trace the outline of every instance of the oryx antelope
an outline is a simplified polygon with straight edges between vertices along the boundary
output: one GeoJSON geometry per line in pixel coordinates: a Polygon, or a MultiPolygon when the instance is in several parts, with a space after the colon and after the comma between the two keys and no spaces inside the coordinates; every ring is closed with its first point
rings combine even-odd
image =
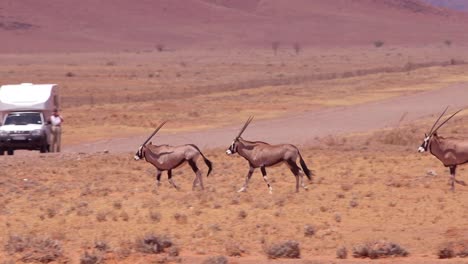
{"type": "Polygon", "coordinates": [[[207,178],[212,169],[212,162],[206,158],[196,145],[190,144],[178,146],[160,145],[152,145],[151,142],[147,144],[150,139],[156,134],[167,121],[164,121],[138,149],[134,157],[135,160],[145,159],[148,162],[155,166],[157,170],[156,176],[157,186],[159,186],[162,172],[167,170],[168,180],[174,188],[178,189],[178,187],[172,179],[172,170],[187,162],[195,173],[196,175],[193,183],[192,190],[193,190],[199,182],[201,189],[204,189],[201,172],[197,165],[197,159],[201,156],[208,168],[207,178]]]}
{"type": "Polygon", "coordinates": [[[271,145],[267,143],[258,141],[253,142],[245,140],[241,138],[242,134],[253,119],[251,116],[244,125],[226,152],[226,154],[231,155],[237,153],[248,161],[250,166],[244,185],[238,192],[242,192],[246,191],[250,179],[255,169],[260,167],[264,180],[269,188],[269,192],[272,193],[272,187],[267,178],[266,168],[281,163],[286,163],[296,178],[296,192],[299,192],[299,176],[300,178],[302,187],[307,190],[303,178],[303,173],[311,180],[312,173],[307,167],[297,147],[293,145],[289,144],[271,145]],[[299,158],[302,169],[295,163],[298,158],[299,158]]]}
{"type": "Polygon", "coordinates": [[[435,129],[434,128],[445,113],[447,111],[448,107],[447,107],[436,121],[427,135],[426,133],[424,140],[422,144],[418,149],[419,152],[424,152],[429,150],[431,154],[437,158],[443,163],[445,167],[449,167],[451,176],[451,190],[454,191],[455,183],[466,186],[465,182],[455,179],[456,171],[457,166],[468,162],[468,139],[445,138],[438,135],[437,131],[454,116],[462,110],[457,111],[449,117],[443,122],[435,129]]]}

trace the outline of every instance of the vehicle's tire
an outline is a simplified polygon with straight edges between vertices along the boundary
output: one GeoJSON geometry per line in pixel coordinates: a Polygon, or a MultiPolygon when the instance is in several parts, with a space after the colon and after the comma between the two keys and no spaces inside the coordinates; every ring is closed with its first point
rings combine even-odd
{"type": "Polygon", "coordinates": [[[14,155],[14,150],[12,149],[8,149],[7,152],[8,155],[14,155]]]}
{"type": "Polygon", "coordinates": [[[41,145],[40,149],[40,153],[46,153],[48,149],[48,146],[46,145],[41,145]]]}

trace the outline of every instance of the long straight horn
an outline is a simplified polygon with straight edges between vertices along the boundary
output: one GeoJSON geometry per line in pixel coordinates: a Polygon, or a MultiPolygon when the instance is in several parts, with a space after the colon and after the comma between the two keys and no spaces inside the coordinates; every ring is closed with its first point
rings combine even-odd
{"type": "Polygon", "coordinates": [[[243,127],[240,131],[237,137],[236,138],[236,139],[240,137],[241,137],[242,134],[253,119],[255,117],[251,116],[250,116],[248,120],[246,122],[243,127]]]}
{"type": "Polygon", "coordinates": [[[437,132],[438,129],[440,128],[452,118],[457,114],[463,110],[464,109],[461,109],[459,110],[453,114],[442,123],[432,132],[433,133],[429,135],[431,135],[437,132]]]}
{"type": "Polygon", "coordinates": [[[445,113],[448,109],[449,108],[448,105],[445,109],[433,125],[428,134],[429,135],[431,135],[433,131],[434,128],[445,113]]]}
{"type": "Polygon", "coordinates": [[[146,140],[142,145],[143,145],[143,146],[147,144],[150,139],[158,132],[167,121],[168,120],[166,120],[162,122],[155,130],[146,140]]]}

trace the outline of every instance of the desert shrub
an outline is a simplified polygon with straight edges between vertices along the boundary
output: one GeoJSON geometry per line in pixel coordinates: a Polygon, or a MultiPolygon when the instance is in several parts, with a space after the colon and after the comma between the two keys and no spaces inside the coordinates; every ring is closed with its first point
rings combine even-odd
{"type": "Polygon", "coordinates": [[[377,133],[372,136],[372,141],[377,141],[377,142],[389,145],[406,146],[413,146],[417,142],[419,143],[421,139],[421,134],[417,133],[417,129],[413,127],[408,129],[397,128],[389,130],[383,131],[377,133]]]}
{"type": "Polygon", "coordinates": [[[230,256],[242,256],[243,253],[245,253],[245,250],[241,247],[239,243],[231,241],[225,244],[225,250],[227,255],[230,256]]]}
{"type": "Polygon", "coordinates": [[[438,252],[438,257],[441,259],[447,259],[456,257],[460,257],[463,258],[468,257],[468,240],[462,240],[464,241],[451,242],[443,244],[440,248],[438,252]]]}
{"type": "Polygon", "coordinates": [[[346,247],[342,246],[341,246],[337,248],[336,253],[336,257],[339,259],[346,259],[347,257],[347,251],[346,247]]]}
{"type": "Polygon", "coordinates": [[[105,251],[109,250],[110,247],[109,247],[107,242],[105,241],[99,240],[101,241],[96,241],[94,247],[96,249],[100,251],[106,252],[105,251]]]}
{"type": "Polygon", "coordinates": [[[135,248],[138,252],[150,254],[158,254],[164,252],[164,250],[173,246],[173,244],[171,240],[167,237],[163,236],[156,236],[152,234],[149,234],[137,239],[135,243],[135,248]]]}
{"type": "Polygon", "coordinates": [[[152,221],[156,222],[160,222],[161,218],[161,214],[159,212],[151,211],[149,213],[149,217],[152,221]]]}
{"type": "Polygon", "coordinates": [[[122,207],[122,202],[120,201],[114,201],[113,205],[114,209],[121,209],[122,207]]]}
{"type": "Polygon", "coordinates": [[[266,255],[271,259],[282,258],[300,258],[300,248],[299,243],[295,241],[290,240],[288,241],[281,242],[268,246],[265,250],[266,255]]]}
{"type": "Polygon", "coordinates": [[[37,237],[25,236],[11,235],[5,245],[5,250],[10,254],[15,254],[17,253],[21,255],[21,261],[26,262],[31,262],[48,263],[53,261],[57,261],[64,258],[62,247],[60,241],[45,237],[37,237]]]}
{"type": "Polygon", "coordinates": [[[384,42],[380,40],[376,40],[378,41],[374,41],[374,46],[378,48],[383,46],[384,44],[384,42]]]}
{"type": "Polygon", "coordinates": [[[186,224],[188,221],[188,219],[186,215],[184,214],[179,213],[175,213],[174,215],[174,219],[175,219],[177,223],[182,224],[186,224]]]}
{"type": "Polygon", "coordinates": [[[106,220],[107,213],[103,211],[101,211],[97,213],[96,216],[96,220],[99,222],[107,221],[106,220]]]}
{"type": "Polygon", "coordinates": [[[356,258],[368,258],[375,259],[389,257],[394,257],[398,256],[403,257],[407,256],[409,254],[406,250],[396,243],[390,242],[383,240],[379,240],[381,241],[369,242],[353,247],[353,256],[356,258]]]}
{"type": "Polygon", "coordinates": [[[445,40],[444,43],[445,45],[450,46],[451,46],[452,42],[451,40],[445,40]]]}
{"type": "Polygon", "coordinates": [[[85,252],[80,258],[80,264],[95,264],[102,263],[102,256],[98,254],[94,253],[96,252],[91,253],[85,252]]]}
{"type": "Polygon", "coordinates": [[[305,225],[304,228],[304,236],[309,237],[315,235],[316,231],[315,227],[311,225],[305,225]]]}
{"type": "Polygon", "coordinates": [[[228,263],[228,259],[224,256],[213,256],[206,259],[201,263],[204,264],[226,264],[228,263]]]}
{"type": "Polygon", "coordinates": [[[245,210],[240,210],[242,211],[239,211],[238,216],[240,219],[243,219],[247,217],[247,212],[243,211],[245,210]]]}
{"type": "Polygon", "coordinates": [[[162,52],[164,49],[164,45],[162,44],[156,44],[156,49],[160,52],[162,52]]]}
{"type": "Polygon", "coordinates": [[[72,72],[68,72],[64,75],[67,77],[72,77],[77,76],[72,72]]]}
{"type": "Polygon", "coordinates": [[[120,218],[124,221],[129,221],[129,217],[128,213],[124,212],[121,212],[120,214],[120,218]]]}
{"type": "Polygon", "coordinates": [[[168,255],[174,257],[179,256],[179,248],[175,246],[171,246],[167,251],[168,255]]]}

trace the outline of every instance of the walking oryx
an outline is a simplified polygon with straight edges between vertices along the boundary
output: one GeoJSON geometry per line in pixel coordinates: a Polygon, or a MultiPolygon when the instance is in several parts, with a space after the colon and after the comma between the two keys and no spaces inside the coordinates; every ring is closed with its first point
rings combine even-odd
{"type": "Polygon", "coordinates": [[[457,111],[453,114],[443,122],[435,129],[434,128],[438,122],[448,109],[448,106],[436,121],[427,135],[426,133],[424,140],[422,144],[417,151],[424,152],[428,150],[437,158],[443,163],[445,167],[449,167],[451,176],[451,190],[454,191],[455,183],[466,186],[466,182],[455,179],[456,171],[457,166],[468,162],[468,139],[445,138],[438,136],[437,132],[439,128],[440,128],[454,116],[462,110],[457,111]]]}
{"type": "Polygon", "coordinates": [[[212,169],[212,162],[207,159],[196,145],[190,144],[178,146],[160,145],[152,145],[151,142],[147,145],[148,142],[159,130],[167,121],[164,121],[138,149],[134,157],[135,160],[144,159],[156,167],[157,171],[156,178],[158,187],[160,184],[160,179],[163,171],[167,171],[168,177],[168,181],[177,189],[179,188],[172,179],[172,170],[187,162],[195,173],[196,175],[193,184],[192,189],[193,191],[195,187],[199,182],[201,189],[204,189],[201,173],[197,165],[197,161],[200,155],[208,167],[207,178],[212,169]]]}
{"type": "Polygon", "coordinates": [[[251,116],[247,121],[226,152],[229,155],[237,153],[248,161],[250,166],[244,185],[238,192],[246,191],[250,179],[255,169],[260,167],[264,180],[269,188],[269,192],[272,193],[272,188],[267,178],[266,168],[281,163],[286,162],[288,166],[296,178],[296,192],[299,192],[299,177],[301,177],[301,184],[304,189],[308,188],[304,185],[303,174],[300,168],[296,163],[297,158],[299,157],[301,166],[303,171],[310,181],[312,173],[307,167],[298,149],[293,145],[289,144],[271,145],[267,143],[258,141],[253,142],[245,140],[241,138],[242,134],[253,119],[251,116]]]}

